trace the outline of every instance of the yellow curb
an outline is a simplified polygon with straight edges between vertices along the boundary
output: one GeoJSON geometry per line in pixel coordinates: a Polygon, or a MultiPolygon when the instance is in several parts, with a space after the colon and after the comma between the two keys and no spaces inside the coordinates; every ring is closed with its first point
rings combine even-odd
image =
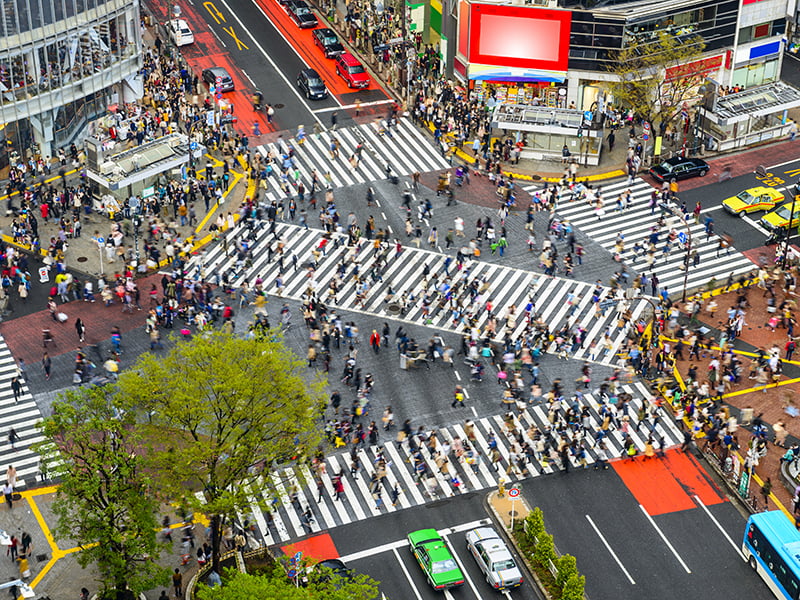
{"type": "MultiPolygon", "coordinates": [[[[545,177],[533,176],[521,173],[515,173],[511,171],[502,171],[503,175],[512,177],[517,180],[534,181],[543,181],[556,183],[562,180],[562,177],[545,177]]],[[[579,177],[580,181],[599,181],[621,177],[626,175],[625,171],[618,169],[609,172],[579,177]]],[[[458,146],[454,146],[449,150],[463,161],[469,164],[476,164],[479,159],[468,154],[458,146]]],[[[453,140],[455,136],[451,133],[446,133],[442,135],[446,139],[453,140]]],[[[432,124],[428,123],[426,126],[432,132],[436,129],[432,124]]]]}

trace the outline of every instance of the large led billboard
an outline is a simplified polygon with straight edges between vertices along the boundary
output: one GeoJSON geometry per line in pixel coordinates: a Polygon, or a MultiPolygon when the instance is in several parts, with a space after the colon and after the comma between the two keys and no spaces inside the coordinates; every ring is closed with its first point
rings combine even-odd
{"type": "MultiPolygon", "coordinates": [[[[542,69],[566,72],[568,64],[571,12],[567,10],[554,10],[531,7],[472,3],[470,7],[468,55],[470,63],[530,69],[542,69]]],[[[464,48],[459,42],[459,49],[464,48]]]]}

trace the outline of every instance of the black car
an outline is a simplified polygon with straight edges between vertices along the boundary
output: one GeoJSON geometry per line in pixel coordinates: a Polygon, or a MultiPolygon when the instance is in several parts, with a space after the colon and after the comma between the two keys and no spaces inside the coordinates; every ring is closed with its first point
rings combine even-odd
{"type": "Polygon", "coordinates": [[[328,97],[328,91],[320,75],[313,69],[304,69],[297,75],[297,82],[298,88],[304,92],[307,99],[322,99],[328,97]]]}
{"type": "Polygon", "coordinates": [[[293,0],[287,4],[287,9],[290,17],[299,27],[304,29],[311,28],[315,28],[318,24],[317,18],[305,0],[293,0]]]}
{"type": "Polygon", "coordinates": [[[202,79],[210,86],[214,85],[218,92],[226,92],[235,90],[234,83],[230,75],[224,67],[211,67],[202,71],[202,79]]]}
{"type": "Polygon", "coordinates": [[[708,172],[710,168],[708,164],[702,159],[696,158],[673,157],[656,166],[650,168],[649,173],[659,182],[676,180],[680,180],[696,176],[704,177],[708,172]]]}
{"type": "Polygon", "coordinates": [[[338,39],[334,31],[328,28],[321,28],[319,29],[315,29],[312,33],[314,44],[320,47],[324,53],[326,58],[333,58],[345,52],[345,49],[338,39]]]}

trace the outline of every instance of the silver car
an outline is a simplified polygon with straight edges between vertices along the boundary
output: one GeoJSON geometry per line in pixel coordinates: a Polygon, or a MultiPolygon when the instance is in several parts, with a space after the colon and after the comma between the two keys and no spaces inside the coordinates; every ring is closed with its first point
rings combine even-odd
{"type": "Polygon", "coordinates": [[[516,587],[522,584],[523,580],[522,574],[516,562],[504,541],[495,530],[489,527],[480,527],[466,532],[467,547],[485,576],[487,583],[497,590],[501,590],[516,587]]]}

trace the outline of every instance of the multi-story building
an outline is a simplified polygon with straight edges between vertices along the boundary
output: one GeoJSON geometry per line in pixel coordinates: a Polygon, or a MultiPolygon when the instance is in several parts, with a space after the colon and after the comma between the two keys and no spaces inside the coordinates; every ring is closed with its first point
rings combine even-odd
{"type": "Polygon", "coordinates": [[[126,0],[4,0],[0,7],[0,138],[3,142],[0,152],[0,167],[8,163],[9,152],[16,152],[25,157],[35,155],[54,156],[57,149],[75,141],[91,119],[103,113],[114,103],[128,101],[142,95],[142,83],[137,75],[142,65],[139,2],[126,0]]]}

